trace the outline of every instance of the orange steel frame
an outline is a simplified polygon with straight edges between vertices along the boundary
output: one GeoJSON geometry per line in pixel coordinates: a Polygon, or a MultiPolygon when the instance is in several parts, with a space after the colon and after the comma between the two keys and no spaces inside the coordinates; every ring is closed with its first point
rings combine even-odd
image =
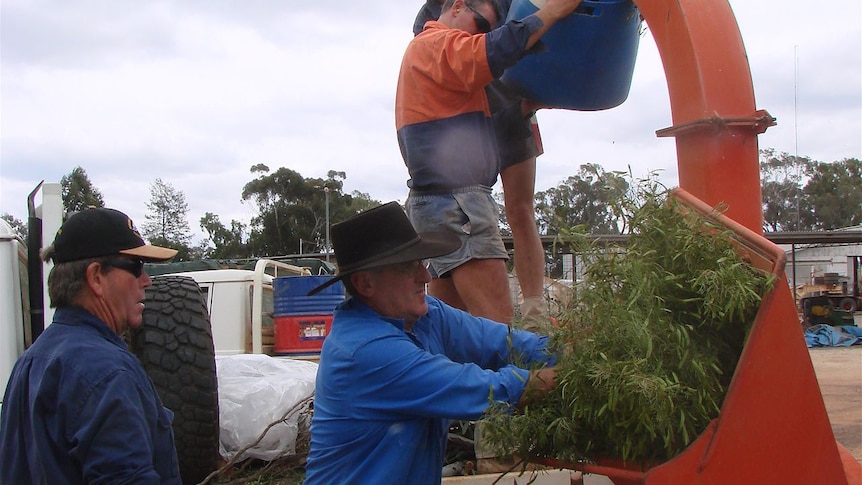
{"type": "Polygon", "coordinates": [[[649,27],[662,59],[668,86],[674,126],[657,132],[658,136],[676,136],[680,186],[710,205],[727,204],[727,215],[755,232],[762,231],[761,201],[757,136],[775,121],[764,111],[756,111],[750,71],[741,36],[732,11],[726,0],[641,0],[635,2],[649,27]]]}
{"type": "Polygon", "coordinates": [[[862,466],[835,440],[784,271],[784,252],[763,237],[759,163],[757,135],[776,123],[766,111],[756,111],[749,65],[736,20],[727,0],[634,0],[656,41],[664,66],[670,97],[673,126],[658,131],[656,135],[676,137],[680,189],[673,194],[691,207],[717,218],[740,238],[752,264],[776,274],[777,286],[765,297],[748,338],[718,418],[683,453],[665,463],[647,468],[612,462],[570,465],[546,462],[610,477],[616,485],[641,484],[862,484],[862,466]],[[724,208],[724,215],[711,214],[711,206],[724,208]]]}

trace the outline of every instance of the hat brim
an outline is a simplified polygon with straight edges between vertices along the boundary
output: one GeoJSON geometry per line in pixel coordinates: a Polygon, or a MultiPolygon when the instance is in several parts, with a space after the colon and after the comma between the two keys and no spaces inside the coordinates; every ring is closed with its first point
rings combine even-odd
{"type": "Polygon", "coordinates": [[[347,271],[343,272],[339,271],[333,278],[309,291],[306,296],[311,296],[332,285],[353,273],[360,271],[388,265],[442,256],[457,250],[461,245],[460,239],[455,234],[440,232],[424,232],[419,234],[419,241],[399,252],[380,258],[369,258],[366,263],[361,263],[347,271]]]}
{"type": "Polygon", "coordinates": [[[177,250],[150,245],[144,245],[138,247],[119,251],[120,254],[135,256],[147,262],[161,262],[166,261],[172,258],[177,254],[177,250]]]}

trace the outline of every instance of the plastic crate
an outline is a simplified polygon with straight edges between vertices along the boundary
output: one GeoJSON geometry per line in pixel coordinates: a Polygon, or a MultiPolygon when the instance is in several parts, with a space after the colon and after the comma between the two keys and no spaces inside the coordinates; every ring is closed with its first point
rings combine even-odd
{"type": "Polygon", "coordinates": [[[333,318],[332,314],[320,315],[276,316],[274,320],[275,345],[274,350],[276,354],[297,354],[320,353],[326,336],[330,333],[333,318]]]}
{"type": "Polygon", "coordinates": [[[273,283],[274,295],[274,316],[319,315],[333,313],[335,307],[345,299],[343,284],[340,281],[326,288],[313,296],[307,296],[308,291],[333,278],[333,276],[298,276],[292,277],[276,278],[273,283]]]}

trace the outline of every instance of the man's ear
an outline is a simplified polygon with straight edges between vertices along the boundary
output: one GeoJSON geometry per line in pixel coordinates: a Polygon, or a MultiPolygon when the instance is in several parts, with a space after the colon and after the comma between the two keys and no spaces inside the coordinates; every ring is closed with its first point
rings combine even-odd
{"type": "Polygon", "coordinates": [[[105,283],[105,274],[103,271],[102,263],[94,262],[87,266],[85,273],[85,278],[86,284],[92,293],[97,296],[102,296],[104,292],[102,287],[105,283]]]}
{"type": "Polygon", "coordinates": [[[373,295],[375,291],[375,281],[370,271],[358,271],[348,276],[349,277],[358,295],[362,297],[367,298],[373,295]]]}

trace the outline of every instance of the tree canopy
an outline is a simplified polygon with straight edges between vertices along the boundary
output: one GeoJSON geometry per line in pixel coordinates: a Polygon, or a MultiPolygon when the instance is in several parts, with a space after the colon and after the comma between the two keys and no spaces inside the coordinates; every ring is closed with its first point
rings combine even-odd
{"type": "Polygon", "coordinates": [[[828,163],[816,161],[806,157],[799,157],[782,152],[777,154],[773,149],[761,150],[761,182],[764,230],[769,232],[782,231],[830,230],[862,224],[862,161],[850,158],[828,163]]]}
{"type": "Polygon", "coordinates": [[[590,233],[619,234],[619,216],[614,209],[613,201],[618,200],[628,190],[628,183],[620,172],[606,172],[599,164],[585,164],[580,166],[578,174],[569,177],[556,186],[535,194],[537,221],[540,233],[546,235],[557,235],[576,226],[585,226],[590,233]]]}
{"type": "Polygon", "coordinates": [[[802,219],[809,228],[816,230],[831,230],[862,224],[862,162],[857,159],[845,159],[834,163],[815,162],[811,165],[806,173],[809,178],[807,183],[803,189],[801,212],[802,219]]]}
{"type": "Polygon", "coordinates": [[[61,189],[61,196],[66,213],[71,213],[80,211],[89,207],[104,207],[104,202],[102,194],[91,182],[85,170],[81,167],[77,166],[68,174],[62,177],[60,181],[61,189]]]}
{"type": "Polygon", "coordinates": [[[142,235],[154,244],[179,250],[175,260],[183,261],[190,258],[190,247],[191,235],[187,215],[189,209],[183,192],[176,189],[169,183],[157,178],[150,186],[150,200],[146,205],[148,211],[145,215],[145,222],[142,227],[142,235]]]}
{"type": "Polygon", "coordinates": [[[3,213],[0,218],[6,221],[11,227],[13,231],[18,237],[24,241],[26,241],[28,236],[28,229],[26,224],[22,221],[16,218],[11,214],[7,213],[3,213]]]}
{"type": "Polygon", "coordinates": [[[200,245],[199,252],[203,258],[225,259],[246,258],[251,256],[246,240],[247,226],[239,221],[232,220],[229,228],[224,226],[217,215],[207,211],[200,221],[200,226],[207,234],[207,239],[200,245]]]}
{"type": "Polygon", "coordinates": [[[270,256],[324,251],[326,243],[326,225],[328,212],[330,226],[379,203],[367,194],[355,190],[350,194],[343,194],[343,182],[346,178],[346,172],[329,171],[326,179],[302,177],[298,172],[282,167],[271,173],[265,164],[257,164],[250,170],[259,176],[245,185],[242,192],[242,200],[251,202],[257,207],[257,215],[252,219],[249,240],[252,255],[270,256]]]}
{"type": "MultiPolygon", "coordinates": [[[[153,243],[179,249],[178,260],[201,258],[229,259],[325,252],[327,216],[331,225],[381,203],[361,191],[344,192],[345,171],[329,171],[325,178],[306,178],[296,171],[282,167],[272,171],[266,164],[258,163],[249,168],[253,179],[244,185],[240,200],[253,204],[256,214],[248,224],[234,220],[224,224],[216,213],[208,212],[198,221],[206,236],[195,248],[190,247],[191,235],[187,219],[188,205],[183,193],[161,179],[153,182],[142,234],[153,243]]],[[[862,224],[862,161],[852,158],[827,163],[766,149],[761,151],[761,184],[764,231],[829,230],[862,224]]],[[[618,234],[625,231],[618,204],[629,188],[631,175],[623,172],[607,172],[599,164],[589,163],[580,166],[577,173],[535,194],[535,208],[539,234],[553,236],[571,232],[575,228],[594,234],[618,234]]],[[[79,166],[61,180],[63,203],[67,211],[77,211],[90,206],[105,206],[101,192],[93,185],[84,169],[79,166]]],[[[19,234],[27,228],[12,216],[3,214],[19,234]]],[[[500,226],[505,234],[508,228],[504,218],[500,226]]]]}

